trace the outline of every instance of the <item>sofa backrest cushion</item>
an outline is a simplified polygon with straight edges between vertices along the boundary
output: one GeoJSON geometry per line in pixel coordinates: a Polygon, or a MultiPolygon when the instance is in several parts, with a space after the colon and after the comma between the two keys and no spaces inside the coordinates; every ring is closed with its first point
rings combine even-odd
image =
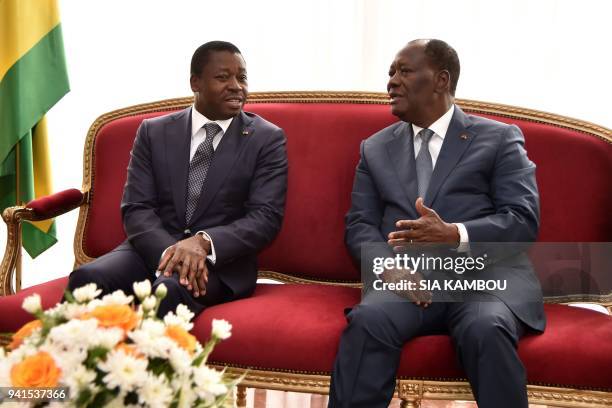
{"type": "MultiPolygon", "coordinates": [[[[359,281],[359,274],[344,245],[344,217],[350,205],[350,194],[361,141],[377,131],[396,121],[387,105],[372,103],[311,103],[279,102],[279,103],[248,103],[244,110],[256,113],[284,129],[288,139],[289,181],[285,218],[279,236],[259,257],[259,269],[278,272],[298,277],[340,281],[359,281]]],[[[526,137],[526,145],[529,156],[537,165],[537,177],[541,198],[541,216],[540,241],[612,241],[612,219],[608,214],[612,204],[609,177],[612,172],[612,144],[589,134],[548,124],[498,115],[486,114],[490,118],[519,125],[526,137]]],[[[97,257],[109,251],[125,239],[119,208],[130,151],[137,128],[143,119],[167,113],[163,111],[138,114],[113,120],[100,128],[94,141],[92,197],[83,236],[83,250],[89,257],[97,257]]]]}

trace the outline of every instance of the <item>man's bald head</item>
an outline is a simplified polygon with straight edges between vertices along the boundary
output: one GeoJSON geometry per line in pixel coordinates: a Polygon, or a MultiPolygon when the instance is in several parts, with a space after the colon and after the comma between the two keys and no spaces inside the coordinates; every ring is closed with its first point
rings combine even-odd
{"type": "Polygon", "coordinates": [[[450,78],[450,87],[449,92],[454,97],[460,73],[460,64],[457,52],[447,43],[438,39],[416,39],[409,42],[406,46],[417,46],[422,47],[425,54],[428,58],[429,63],[437,70],[440,71],[444,70],[448,71],[450,78]]]}

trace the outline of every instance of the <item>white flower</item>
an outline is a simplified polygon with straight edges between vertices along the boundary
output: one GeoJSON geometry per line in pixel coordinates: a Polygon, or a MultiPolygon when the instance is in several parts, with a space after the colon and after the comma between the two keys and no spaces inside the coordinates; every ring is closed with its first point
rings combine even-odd
{"type": "Polygon", "coordinates": [[[151,319],[145,319],[139,329],[132,332],[128,333],[128,337],[136,344],[140,352],[150,357],[168,358],[171,349],[176,348],[176,343],[166,336],[165,335],[165,327],[163,323],[159,321],[151,319]]]}
{"type": "Polygon", "coordinates": [[[4,357],[0,358],[0,387],[9,387],[13,384],[11,384],[10,376],[10,372],[12,365],[11,361],[10,361],[4,357]]]}
{"type": "Polygon", "coordinates": [[[153,319],[145,319],[142,323],[141,330],[146,332],[150,334],[151,336],[155,337],[164,335],[166,329],[163,323],[157,320],[153,319]]]}
{"type": "Polygon", "coordinates": [[[193,318],[194,314],[187,306],[183,304],[179,304],[176,309],[176,315],[181,318],[186,322],[190,322],[193,318]]]}
{"type": "Polygon", "coordinates": [[[167,288],[165,284],[162,283],[158,285],[155,292],[155,296],[161,299],[163,299],[167,294],[167,288]]]}
{"type": "Polygon", "coordinates": [[[168,312],[164,317],[164,323],[168,326],[178,326],[183,328],[184,330],[189,331],[193,328],[193,324],[188,321],[187,321],[182,317],[178,316],[172,312],[168,312]]]}
{"type": "Polygon", "coordinates": [[[33,344],[26,340],[25,342],[21,344],[18,348],[12,351],[8,354],[7,359],[10,363],[16,363],[21,361],[25,358],[32,355],[37,354],[38,350],[33,344]]]}
{"type": "Polygon", "coordinates": [[[124,333],[122,329],[118,328],[109,328],[107,329],[98,329],[95,334],[95,336],[90,337],[89,343],[91,347],[102,347],[110,350],[114,348],[117,344],[123,340],[124,333]]]}
{"type": "Polygon", "coordinates": [[[22,304],[22,308],[28,312],[32,314],[34,314],[42,310],[42,307],[40,295],[36,294],[34,294],[25,298],[22,304]]]}
{"type": "Polygon", "coordinates": [[[48,339],[52,342],[70,347],[83,346],[88,346],[90,340],[94,338],[98,324],[96,319],[91,319],[83,320],[75,319],[54,327],[49,331],[48,339]]]}
{"type": "MultiPolygon", "coordinates": [[[[122,305],[131,304],[133,300],[133,296],[126,296],[121,290],[117,290],[111,294],[105,295],[102,299],[102,304],[106,305],[115,304],[122,305]]],[[[91,308],[91,303],[95,302],[95,300],[89,303],[91,308]]]]}
{"type": "Polygon", "coordinates": [[[212,324],[212,336],[222,340],[229,338],[231,334],[232,325],[225,320],[213,319],[212,324]]]}
{"type": "MultiPolygon", "coordinates": [[[[47,310],[46,313],[57,318],[62,317],[68,320],[70,320],[81,317],[84,314],[90,310],[87,304],[64,303],[55,307],[51,310],[47,310]]],[[[100,300],[95,300],[98,302],[100,300]]]]}
{"type": "Polygon", "coordinates": [[[208,401],[218,396],[225,394],[228,390],[226,385],[222,383],[222,372],[216,370],[205,366],[194,367],[194,381],[196,385],[196,392],[199,397],[208,401]]]}
{"type": "Polygon", "coordinates": [[[184,374],[188,374],[192,367],[192,357],[187,351],[180,347],[176,347],[176,343],[175,346],[169,349],[169,356],[168,358],[172,367],[178,375],[184,374]]]}
{"type": "Polygon", "coordinates": [[[78,303],[84,303],[89,301],[97,297],[103,291],[100,289],[98,289],[96,283],[90,283],[74,290],[73,293],[74,298],[76,299],[78,303]]]}
{"type": "Polygon", "coordinates": [[[125,392],[133,391],[136,387],[142,386],[147,377],[147,367],[148,361],[145,359],[132,357],[127,355],[121,350],[117,351],[111,351],[107,356],[106,361],[98,363],[98,368],[107,373],[103,378],[104,383],[110,388],[120,387],[125,392]]]}
{"type": "Polygon", "coordinates": [[[165,408],[169,406],[172,400],[174,394],[165,377],[153,375],[152,373],[148,373],[146,380],[138,392],[139,402],[151,408],[165,408]]]}
{"type": "Polygon", "coordinates": [[[133,284],[133,288],[134,292],[138,298],[142,300],[143,299],[151,294],[151,283],[149,280],[145,280],[141,282],[136,282],[133,284]]]}
{"type": "Polygon", "coordinates": [[[94,382],[96,378],[96,372],[86,369],[86,367],[82,365],[78,365],[72,370],[68,372],[63,372],[64,376],[64,382],[69,386],[70,390],[70,396],[76,397],[80,390],[86,388],[90,388],[94,382]]]}
{"type": "Polygon", "coordinates": [[[77,345],[72,345],[59,343],[48,340],[40,348],[40,350],[48,352],[52,357],[61,370],[63,376],[67,375],[72,372],[84,362],[87,357],[87,348],[83,344],[77,345]]]}
{"type": "Polygon", "coordinates": [[[146,311],[149,311],[154,309],[157,303],[157,298],[154,296],[147,296],[142,302],[143,309],[146,311]]]}

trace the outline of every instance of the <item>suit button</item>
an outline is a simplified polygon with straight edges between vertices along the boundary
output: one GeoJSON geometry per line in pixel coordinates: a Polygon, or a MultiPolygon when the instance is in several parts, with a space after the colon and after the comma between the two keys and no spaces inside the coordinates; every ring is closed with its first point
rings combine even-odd
{"type": "Polygon", "coordinates": [[[185,235],[191,235],[191,230],[189,229],[185,229],[184,232],[185,235]]]}

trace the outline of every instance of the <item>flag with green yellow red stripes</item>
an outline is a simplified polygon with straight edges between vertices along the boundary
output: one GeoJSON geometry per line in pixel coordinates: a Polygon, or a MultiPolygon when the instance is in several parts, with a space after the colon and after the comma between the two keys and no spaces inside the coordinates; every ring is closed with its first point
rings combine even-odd
{"type": "MultiPolygon", "coordinates": [[[[21,205],[35,198],[51,193],[51,176],[45,113],[69,91],[58,5],[56,0],[0,0],[0,210],[13,205],[21,205]]],[[[23,224],[23,246],[32,258],[37,256],[57,241],[54,220],[23,224]]]]}

